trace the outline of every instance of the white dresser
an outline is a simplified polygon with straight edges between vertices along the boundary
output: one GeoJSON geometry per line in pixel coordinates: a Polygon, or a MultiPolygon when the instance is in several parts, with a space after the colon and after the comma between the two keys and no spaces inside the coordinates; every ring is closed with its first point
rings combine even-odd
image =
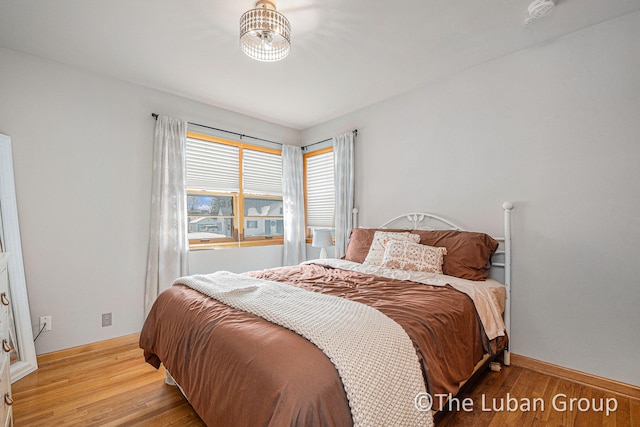
{"type": "Polygon", "coordinates": [[[11,390],[10,360],[9,355],[11,350],[10,346],[9,331],[9,322],[8,311],[10,302],[9,300],[7,264],[8,254],[4,253],[0,253],[0,338],[1,342],[0,357],[0,397],[2,408],[0,411],[0,427],[13,426],[11,390]]]}

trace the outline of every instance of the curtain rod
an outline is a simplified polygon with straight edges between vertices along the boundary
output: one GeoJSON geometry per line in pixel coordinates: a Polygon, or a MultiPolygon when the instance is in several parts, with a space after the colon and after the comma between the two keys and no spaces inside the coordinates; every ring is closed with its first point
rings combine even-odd
{"type": "MultiPolygon", "coordinates": [[[[304,151],[308,150],[309,147],[320,144],[326,142],[330,141],[334,138],[329,138],[313,143],[303,146],[302,145],[302,150],[304,151]]],[[[352,130],[354,137],[357,137],[358,130],[356,129],[352,130]]]]}
{"type": "MultiPolygon", "coordinates": [[[[275,144],[282,146],[284,144],[282,143],[265,139],[248,135],[226,130],[213,127],[205,125],[189,122],[189,124],[210,129],[227,133],[239,136],[240,139],[245,138],[249,138],[275,144]]],[[[159,116],[157,113],[152,113],[151,115],[156,121],[159,116]]]]}
{"type": "MultiPolygon", "coordinates": [[[[236,135],[240,137],[241,139],[245,137],[266,142],[281,145],[282,147],[283,143],[273,141],[265,139],[239,133],[222,129],[217,128],[205,125],[189,122],[190,124],[214,130],[236,135]]],[[[333,138],[329,138],[301,147],[304,152],[310,147],[316,145],[326,142],[331,141],[333,138]]],[[[159,116],[157,113],[152,113],[151,115],[156,121],[159,116]]],[[[358,130],[356,129],[353,130],[354,137],[357,137],[358,130]]]]}

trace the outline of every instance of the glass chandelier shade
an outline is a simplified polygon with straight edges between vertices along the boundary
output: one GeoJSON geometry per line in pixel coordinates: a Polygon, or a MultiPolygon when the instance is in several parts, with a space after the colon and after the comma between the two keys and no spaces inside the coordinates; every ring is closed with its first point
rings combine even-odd
{"type": "Polygon", "coordinates": [[[250,57],[259,61],[270,62],[278,61],[283,59],[290,53],[290,37],[291,31],[290,24],[286,17],[275,10],[275,5],[274,1],[266,0],[260,0],[256,2],[255,8],[248,11],[243,14],[240,20],[240,43],[242,51],[250,57]]]}

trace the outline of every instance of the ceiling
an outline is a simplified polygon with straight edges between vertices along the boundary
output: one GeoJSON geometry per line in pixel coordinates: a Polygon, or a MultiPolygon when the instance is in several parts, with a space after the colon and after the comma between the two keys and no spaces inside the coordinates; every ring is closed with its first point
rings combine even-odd
{"type": "Polygon", "coordinates": [[[440,0],[279,0],[276,8],[290,20],[292,28],[292,49],[288,58],[276,63],[261,63],[244,56],[239,47],[239,17],[256,3],[248,0],[0,0],[0,46],[34,55],[148,87],[153,88],[301,130],[422,86],[437,82],[442,77],[581,29],[640,9],[640,0],[560,0],[551,14],[525,26],[530,0],[440,0]]]}

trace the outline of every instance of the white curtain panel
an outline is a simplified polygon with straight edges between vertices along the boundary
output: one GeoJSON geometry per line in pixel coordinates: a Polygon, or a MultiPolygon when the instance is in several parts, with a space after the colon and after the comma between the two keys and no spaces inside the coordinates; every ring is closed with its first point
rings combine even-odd
{"type": "Polygon", "coordinates": [[[304,201],[303,168],[302,148],[288,145],[282,145],[282,175],[284,216],[284,238],[283,265],[296,265],[306,260],[306,247],[304,201]]]}
{"type": "Polygon", "coordinates": [[[165,116],[159,116],[156,123],[154,144],[150,235],[145,290],[145,318],[159,294],[171,286],[174,280],[188,273],[188,249],[185,180],[185,150],[187,122],[165,116]]]}
{"type": "Polygon", "coordinates": [[[349,132],[333,138],[333,148],[335,168],[334,176],[335,188],[335,258],[340,258],[344,256],[352,227],[352,212],[354,205],[354,139],[353,132],[349,132]]]}

